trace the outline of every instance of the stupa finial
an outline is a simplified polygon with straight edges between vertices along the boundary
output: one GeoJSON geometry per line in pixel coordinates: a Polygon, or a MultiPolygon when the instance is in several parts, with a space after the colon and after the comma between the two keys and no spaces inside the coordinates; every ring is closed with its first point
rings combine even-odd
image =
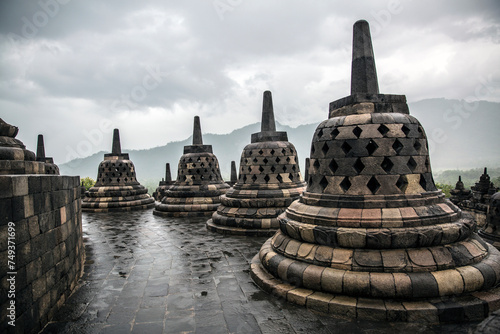
{"type": "Polygon", "coordinates": [[[168,163],[166,163],[165,180],[166,182],[170,182],[172,181],[170,168],[170,164],[168,163]]]}
{"type": "Polygon", "coordinates": [[[37,145],[37,149],[36,158],[37,160],[41,159],[45,159],[45,152],[44,143],[44,139],[42,134],[39,134],[38,136],[37,145]]]}
{"type": "Polygon", "coordinates": [[[113,135],[112,148],[112,154],[115,155],[121,155],[121,147],[120,140],[119,129],[114,129],[113,135]]]}
{"type": "Polygon", "coordinates": [[[238,180],[237,176],[236,165],[235,161],[231,161],[231,169],[230,178],[230,182],[232,185],[236,183],[238,180]]]}
{"type": "Polygon", "coordinates": [[[369,25],[367,21],[363,20],[358,20],[353,27],[353,47],[352,60],[351,83],[351,95],[358,93],[379,94],[378,82],[372,45],[369,25]]]}
{"type": "Polygon", "coordinates": [[[262,120],[261,125],[261,131],[271,131],[275,132],[276,130],[275,120],[273,108],[272,95],[270,91],[265,91],[263,94],[262,120]]]}
{"type": "Polygon", "coordinates": [[[193,140],[192,144],[195,145],[203,145],[203,142],[201,128],[200,120],[199,116],[195,116],[194,119],[193,138],[193,140]]]}

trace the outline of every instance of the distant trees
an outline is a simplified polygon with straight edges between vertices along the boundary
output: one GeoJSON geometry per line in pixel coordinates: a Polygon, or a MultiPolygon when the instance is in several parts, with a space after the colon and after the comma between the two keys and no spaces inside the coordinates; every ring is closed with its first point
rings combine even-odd
{"type": "Polygon", "coordinates": [[[87,191],[92,187],[95,185],[96,181],[89,177],[86,177],[81,179],[81,184],[85,187],[87,191]]]}
{"type": "Polygon", "coordinates": [[[437,183],[435,184],[438,189],[442,190],[446,197],[449,198],[451,196],[450,191],[456,187],[448,184],[438,183],[437,183]]]}

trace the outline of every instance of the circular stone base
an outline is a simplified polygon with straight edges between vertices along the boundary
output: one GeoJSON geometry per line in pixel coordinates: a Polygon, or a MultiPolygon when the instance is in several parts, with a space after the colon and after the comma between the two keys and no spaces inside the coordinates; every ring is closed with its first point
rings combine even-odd
{"type": "Polygon", "coordinates": [[[207,230],[225,235],[234,235],[257,236],[271,236],[276,233],[277,229],[249,229],[217,225],[213,223],[212,218],[206,222],[206,226],[207,230]]]}
{"type": "Polygon", "coordinates": [[[275,296],[283,298],[289,302],[303,306],[320,312],[345,318],[375,321],[412,322],[439,323],[477,321],[486,318],[490,312],[500,308],[500,286],[490,290],[472,293],[457,297],[437,298],[408,301],[344,296],[321,292],[294,286],[272,276],[262,265],[258,254],[252,259],[251,268],[251,275],[256,284],[265,291],[275,296]]]}
{"type": "Polygon", "coordinates": [[[180,217],[178,218],[187,217],[211,217],[214,211],[160,211],[156,209],[155,209],[154,211],[153,209],[153,214],[158,216],[175,218],[180,217]]]}
{"type": "Polygon", "coordinates": [[[99,208],[86,208],[82,206],[82,212],[118,212],[131,211],[149,209],[154,208],[154,201],[153,203],[141,205],[131,206],[114,207],[110,207],[106,208],[107,207],[99,208]]]}

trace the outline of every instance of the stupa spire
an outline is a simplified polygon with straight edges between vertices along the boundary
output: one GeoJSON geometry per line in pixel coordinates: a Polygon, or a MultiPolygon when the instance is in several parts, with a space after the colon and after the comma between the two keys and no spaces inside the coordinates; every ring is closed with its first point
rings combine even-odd
{"type": "Polygon", "coordinates": [[[238,181],[237,176],[236,165],[235,161],[231,161],[231,166],[230,181],[231,185],[233,185],[238,181]]]}
{"type": "Polygon", "coordinates": [[[261,125],[261,131],[270,131],[275,132],[276,130],[275,120],[273,107],[272,96],[271,92],[266,90],[263,94],[262,120],[261,125]]]}
{"type": "Polygon", "coordinates": [[[37,146],[37,151],[36,156],[37,160],[41,159],[45,159],[45,152],[44,143],[44,139],[42,134],[40,134],[38,135],[37,146]]]}
{"type": "Polygon", "coordinates": [[[353,27],[353,48],[352,57],[351,80],[351,95],[358,93],[379,94],[378,82],[377,78],[376,69],[373,51],[370,30],[368,22],[364,20],[358,20],[353,27]]]}
{"type": "Polygon", "coordinates": [[[121,155],[121,147],[120,140],[119,129],[114,129],[113,135],[112,148],[112,154],[115,155],[121,155]]]}
{"type": "Polygon", "coordinates": [[[168,163],[166,163],[165,177],[165,181],[167,182],[171,182],[172,181],[171,177],[170,164],[168,163]]]}
{"type": "Polygon", "coordinates": [[[194,119],[193,136],[193,140],[192,144],[195,145],[203,145],[203,142],[201,128],[200,120],[199,116],[195,116],[194,119]]]}

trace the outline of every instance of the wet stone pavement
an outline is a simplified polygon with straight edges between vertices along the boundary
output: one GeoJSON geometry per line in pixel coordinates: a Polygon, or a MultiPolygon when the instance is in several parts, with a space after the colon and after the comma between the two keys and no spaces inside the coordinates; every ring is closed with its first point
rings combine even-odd
{"type": "Polygon", "coordinates": [[[262,291],[253,283],[249,273],[251,259],[258,251],[267,237],[252,237],[224,236],[205,230],[205,218],[193,219],[171,219],[153,216],[151,209],[144,212],[83,214],[83,230],[86,253],[85,272],[80,281],[80,285],[41,333],[316,333],[416,333],[469,333],[478,323],[431,326],[420,324],[363,322],[337,318],[313,312],[301,307],[295,306],[262,291]]]}

